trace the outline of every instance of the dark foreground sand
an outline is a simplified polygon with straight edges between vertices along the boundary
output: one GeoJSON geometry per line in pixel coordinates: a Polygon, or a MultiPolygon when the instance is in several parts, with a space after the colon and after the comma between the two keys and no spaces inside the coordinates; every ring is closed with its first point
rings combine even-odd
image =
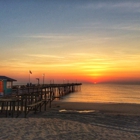
{"type": "Polygon", "coordinates": [[[134,104],[111,104],[89,103],[72,103],[62,102],[53,102],[52,107],[45,112],[43,111],[36,114],[32,113],[28,114],[27,118],[0,118],[0,140],[94,140],[140,140],[140,105],[134,104]],[[85,112],[80,112],[83,111],[85,112]]]}

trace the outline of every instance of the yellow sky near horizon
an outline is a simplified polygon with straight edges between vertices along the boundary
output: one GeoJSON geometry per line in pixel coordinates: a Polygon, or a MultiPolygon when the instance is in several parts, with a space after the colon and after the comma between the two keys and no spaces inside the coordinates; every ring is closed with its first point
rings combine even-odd
{"type": "Polygon", "coordinates": [[[61,81],[64,79],[75,81],[77,79],[82,80],[80,81],[98,82],[107,81],[111,80],[111,81],[115,80],[119,80],[119,78],[124,80],[129,78],[138,80],[140,77],[139,73],[140,69],[140,64],[139,59],[140,61],[140,56],[138,55],[126,55],[124,56],[121,54],[115,56],[98,54],[95,55],[87,53],[72,53],[74,54],[67,55],[62,57],[53,55],[50,55],[28,54],[24,57],[20,59],[10,59],[5,62],[6,60],[1,63],[3,66],[0,71],[2,71],[6,74],[19,79],[25,77],[23,78],[28,79],[28,71],[30,70],[33,72],[32,77],[33,81],[35,81],[35,78],[40,77],[41,80],[43,72],[44,72],[48,81],[52,79],[60,80],[61,81]],[[7,67],[5,65],[6,63],[7,67]],[[119,59],[122,58],[124,59],[119,59]]]}

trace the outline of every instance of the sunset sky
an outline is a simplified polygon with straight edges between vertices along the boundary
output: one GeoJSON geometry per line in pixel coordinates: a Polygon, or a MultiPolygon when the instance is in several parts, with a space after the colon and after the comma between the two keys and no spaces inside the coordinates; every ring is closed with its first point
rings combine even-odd
{"type": "Polygon", "coordinates": [[[65,81],[73,82],[77,81],[82,82],[92,82],[119,81],[126,82],[140,81],[140,0],[29,0],[1,0],[0,3],[0,75],[4,75],[18,80],[19,83],[22,82],[28,83],[29,79],[29,70],[33,71],[30,76],[33,83],[37,82],[36,78],[40,78],[42,83],[42,74],[45,74],[45,82],[48,83],[53,80],[56,82],[61,82],[65,81]]]}

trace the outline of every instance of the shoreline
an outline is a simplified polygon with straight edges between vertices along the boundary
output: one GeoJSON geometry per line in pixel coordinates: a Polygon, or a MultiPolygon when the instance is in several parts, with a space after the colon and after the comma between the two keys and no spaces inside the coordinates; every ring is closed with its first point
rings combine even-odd
{"type": "Polygon", "coordinates": [[[52,104],[52,108],[54,108],[60,110],[64,109],[67,110],[94,110],[95,112],[110,113],[115,114],[132,115],[140,115],[140,104],[128,103],[99,103],[83,102],[65,102],[60,100],[58,101],[53,101],[52,104]]]}

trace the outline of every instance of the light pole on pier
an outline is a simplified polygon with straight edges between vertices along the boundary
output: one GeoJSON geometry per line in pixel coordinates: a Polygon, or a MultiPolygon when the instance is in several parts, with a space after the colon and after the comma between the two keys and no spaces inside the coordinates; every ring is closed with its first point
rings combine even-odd
{"type": "Polygon", "coordinates": [[[43,76],[43,84],[44,86],[45,75],[44,73],[43,76]]]}
{"type": "Polygon", "coordinates": [[[38,80],[38,86],[39,84],[39,78],[35,78],[38,80]]]}

